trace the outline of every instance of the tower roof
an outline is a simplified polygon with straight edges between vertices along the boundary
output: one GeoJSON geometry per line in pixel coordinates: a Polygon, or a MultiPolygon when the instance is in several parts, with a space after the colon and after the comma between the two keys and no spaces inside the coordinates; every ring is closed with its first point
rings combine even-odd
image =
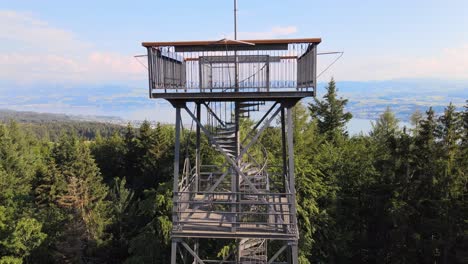
{"type": "Polygon", "coordinates": [[[164,42],[142,42],[142,46],[146,47],[167,46],[183,46],[187,47],[194,46],[200,46],[231,45],[239,45],[243,43],[250,43],[256,45],[267,45],[284,44],[303,43],[318,44],[321,42],[321,38],[299,38],[295,39],[267,39],[245,40],[232,40],[226,39],[216,40],[194,41],[186,41],[164,42]]]}

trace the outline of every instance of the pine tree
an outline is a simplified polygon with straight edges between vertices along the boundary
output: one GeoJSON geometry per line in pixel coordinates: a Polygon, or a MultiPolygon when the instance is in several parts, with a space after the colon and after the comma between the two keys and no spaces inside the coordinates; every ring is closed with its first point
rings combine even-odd
{"type": "Polygon", "coordinates": [[[136,216],[144,225],[139,228],[136,235],[130,241],[129,251],[130,257],[124,262],[128,264],[137,263],[166,263],[170,256],[169,244],[172,225],[170,218],[172,207],[172,194],[171,185],[169,182],[160,184],[157,189],[149,189],[144,192],[143,198],[138,204],[139,212],[136,216]]]}
{"type": "Polygon", "coordinates": [[[65,179],[67,184],[67,189],[65,193],[58,197],[57,203],[68,212],[71,218],[70,222],[66,226],[62,240],[58,242],[57,247],[67,259],[74,259],[78,258],[84,254],[83,249],[95,247],[107,239],[105,230],[111,221],[111,210],[110,205],[106,198],[108,194],[108,188],[103,184],[101,175],[92,157],[88,146],[81,142],[75,136],[63,136],[53,151],[53,156],[59,170],[65,179]]]}
{"type": "Polygon", "coordinates": [[[399,121],[395,116],[395,114],[391,111],[390,107],[387,107],[385,111],[379,116],[378,120],[374,123],[372,123],[372,131],[370,132],[370,136],[374,138],[379,142],[386,142],[387,140],[390,136],[394,136],[398,131],[399,133],[399,127],[398,125],[399,121]]]}
{"type": "Polygon", "coordinates": [[[124,140],[118,133],[114,133],[113,135],[107,138],[96,139],[91,146],[91,150],[94,158],[103,176],[104,181],[107,185],[111,185],[115,177],[121,178],[125,177],[125,170],[126,162],[125,158],[126,152],[126,145],[124,140]]]}
{"type": "Polygon", "coordinates": [[[413,127],[413,129],[412,130],[414,135],[417,135],[419,131],[419,126],[420,122],[423,118],[423,114],[417,109],[412,114],[410,118],[410,123],[413,127]]]}
{"type": "Polygon", "coordinates": [[[446,184],[450,185],[449,181],[450,182],[453,175],[456,174],[456,168],[455,159],[459,150],[459,141],[461,137],[461,120],[458,113],[457,113],[454,105],[451,102],[445,110],[443,115],[439,119],[439,124],[437,130],[438,138],[440,138],[441,150],[441,156],[443,156],[443,167],[445,167],[445,179],[440,179],[446,184]]]}
{"type": "Polygon", "coordinates": [[[326,88],[327,92],[324,96],[323,102],[315,98],[314,97],[315,102],[310,104],[309,107],[313,118],[316,118],[317,120],[319,132],[322,134],[327,134],[328,139],[336,139],[338,136],[347,135],[346,128],[346,123],[352,118],[352,114],[343,110],[349,100],[337,97],[337,90],[335,82],[332,77],[326,88]]]}
{"type": "Polygon", "coordinates": [[[381,179],[387,183],[393,182],[395,176],[394,167],[395,166],[391,153],[395,146],[397,138],[400,134],[400,130],[398,124],[399,121],[388,106],[385,111],[381,114],[376,122],[372,124],[372,130],[369,135],[374,142],[375,159],[374,166],[379,170],[381,175],[381,179]]]}
{"type": "Polygon", "coordinates": [[[37,220],[37,216],[33,206],[31,190],[36,169],[39,165],[39,161],[36,156],[38,152],[37,142],[23,133],[17,124],[12,122],[8,124],[0,124],[0,263],[21,263],[36,249],[41,246],[47,236],[43,231],[42,224],[37,220]]]}

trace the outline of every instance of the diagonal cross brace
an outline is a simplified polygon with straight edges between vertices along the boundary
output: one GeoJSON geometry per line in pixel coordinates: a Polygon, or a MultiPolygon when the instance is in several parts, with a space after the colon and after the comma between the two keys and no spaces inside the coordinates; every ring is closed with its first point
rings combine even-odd
{"type": "MultiPolygon", "coordinates": [[[[224,172],[219,178],[206,192],[210,193],[213,192],[224,179],[227,175],[230,172],[228,171],[224,172]]],[[[253,130],[248,133],[251,134],[266,118],[271,112],[277,104],[276,102],[267,112],[261,119],[254,128],[253,130]]],[[[239,155],[236,159],[236,163],[239,161],[242,156],[243,155],[239,155]]],[[[208,197],[206,194],[201,201],[205,201],[208,197]]],[[[227,165],[228,161],[223,164],[223,166],[227,165]]],[[[259,166],[258,162],[255,161],[255,163],[259,166]]],[[[206,106],[208,105],[206,103],[202,103],[206,106]]],[[[241,145],[246,141],[244,140],[242,144],[241,145]]],[[[190,217],[191,213],[187,218],[190,217]]],[[[249,157],[251,157],[248,153],[249,157]]],[[[199,207],[198,205],[197,209],[199,207]]]]}
{"type": "MultiPolygon", "coordinates": [[[[250,148],[253,143],[255,143],[258,138],[266,127],[268,127],[271,122],[275,117],[278,113],[278,110],[268,121],[250,142],[252,143],[247,145],[241,152],[241,154],[236,157],[235,163],[237,163],[242,157],[247,152],[248,148],[250,148]]],[[[230,171],[225,171],[219,178],[210,188],[207,192],[209,193],[213,192],[224,179],[230,171]]],[[[253,130],[248,133],[251,134],[267,117],[272,111],[277,104],[276,102],[261,119],[257,124],[253,130]]],[[[211,141],[215,141],[211,135],[203,126],[198,120],[197,118],[194,118],[200,128],[202,128],[205,133],[211,141]]],[[[190,212],[185,219],[185,221],[189,219],[194,212],[190,212]]],[[[205,194],[201,201],[206,201],[208,194],[205,194]]],[[[193,119],[194,115],[186,108],[193,119]]],[[[195,210],[201,206],[196,204],[195,210]]],[[[228,164],[230,161],[226,161],[223,166],[228,164]]],[[[207,105],[205,102],[204,104],[206,107],[207,105]]],[[[220,151],[224,154],[222,150],[220,151]]],[[[216,146],[219,148],[219,145],[216,146]]]]}
{"type": "MultiPolygon", "coordinates": [[[[203,131],[208,138],[214,143],[227,160],[236,171],[245,181],[254,192],[256,194],[261,194],[243,172],[239,168],[236,161],[238,161],[247,151],[258,139],[262,132],[269,126],[271,122],[276,116],[280,112],[281,108],[278,108],[270,118],[266,120],[265,124],[263,126],[252,139],[249,143],[241,152],[238,156],[235,161],[223,151],[218,142],[213,138],[211,134],[201,123],[187,107],[183,107],[187,112],[203,131]]],[[[276,210],[265,198],[260,196],[261,200],[271,208],[272,212],[274,212],[280,223],[283,224],[283,220],[280,216],[276,214],[276,210]]]]}
{"type": "Polygon", "coordinates": [[[279,256],[287,247],[289,245],[285,244],[287,245],[283,245],[272,257],[268,262],[268,264],[274,263],[272,262],[275,261],[279,256]]]}
{"type": "Polygon", "coordinates": [[[191,249],[189,245],[187,245],[184,241],[180,241],[180,242],[187,251],[196,259],[199,264],[205,264],[201,258],[191,249]]]}
{"type": "Polygon", "coordinates": [[[237,164],[240,159],[247,151],[258,139],[261,134],[276,116],[280,111],[279,107],[272,116],[267,120],[263,126],[252,139],[246,147],[242,149],[235,161],[223,151],[221,147],[208,130],[207,130],[186,106],[185,109],[189,115],[193,118],[208,137],[220,151],[224,155],[228,162],[229,162],[239,175],[241,175],[247,183],[252,189],[256,194],[261,194],[260,193],[246,176],[240,169],[237,164]]]}

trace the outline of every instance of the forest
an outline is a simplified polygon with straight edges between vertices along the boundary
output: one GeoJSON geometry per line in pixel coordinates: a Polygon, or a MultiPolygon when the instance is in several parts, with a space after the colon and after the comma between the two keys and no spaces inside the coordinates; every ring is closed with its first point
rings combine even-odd
{"type": "MultiPolygon", "coordinates": [[[[371,133],[349,136],[345,126],[353,116],[345,108],[348,101],[339,95],[333,79],[327,86],[325,95],[309,104],[298,104],[294,110],[295,173],[298,217],[300,229],[300,263],[468,263],[468,102],[462,110],[450,104],[438,116],[430,107],[425,113],[415,112],[411,118],[412,128],[402,128],[389,107],[374,123],[371,133]]],[[[147,121],[137,128],[129,126],[100,133],[85,125],[68,127],[58,136],[48,137],[47,128],[57,135],[58,126],[44,126],[39,132],[30,125],[7,121],[0,124],[0,264],[41,263],[168,263],[170,250],[172,180],[174,147],[174,126],[159,124],[153,128],[147,121]],[[82,129],[92,132],[83,135],[82,129]]],[[[261,137],[262,144],[269,146],[269,160],[281,164],[281,133],[278,127],[273,125],[261,137]]],[[[219,158],[215,151],[203,151],[202,160],[207,162],[219,158]]],[[[242,129],[248,129],[252,122],[244,119],[242,129]]],[[[184,131],[184,137],[192,137],[194,132],[184,131]]],[[[205,138],[202,148],[209,149],[209,144],[205,138]]],[[[211,252],[215,257],[219,252],[211,252]]]]}

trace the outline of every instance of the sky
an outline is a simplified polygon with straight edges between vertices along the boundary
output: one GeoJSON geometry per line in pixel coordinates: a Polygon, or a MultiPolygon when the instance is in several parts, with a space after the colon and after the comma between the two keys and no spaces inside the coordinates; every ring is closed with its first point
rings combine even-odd
{"type": "MultiPolygon", "coordinates": [[[[145,78],[145,69],[132,56],[146,52],[139,44],[143,41],[217,39],[233,36],[232,0],[168,1],[16,1],[0,1],[0,78],[5,81],[22,82],[112,82],[141,80],[145,78]]],[[[404,1],[360,1],[238,0],[238,29],[240,38],[272,38],[321,37],[320,51],[345,51],[345,56],[322,78],[327,79],[331,75],[340,80],[351,81],[381,80],[410,78],[468,79],[468,0],[439,1],[424,0],[404,1]]],[[[319,63],[323,68],[329,61],[331,56],[322,56],[319,63]]]]}
{"type": "MultiPolygon", "coordinates": [[[[127,85],[133,88],[132,94],[140,89],[145,97],[147,85],[147,70],[132,56],[146,53],[141,45],[143,41],[214,40],[233,37],[233,1],[224,0],[172,1],[86,1],[51,1],[0,0],[0,96],[11,93],[13,89],[34,89],[45,86],[61,88],[127,85]]],[[[464,0],[359,1],[335,0],[320,1],[308,0],[238,0],[238,30],[240,39],[320,37],[319,52],[344,51],[344,56],[318,79],[324,83],[333,76],[337,81],[357,81],[362,82],[407,79],[432,79],[458,81],[468,81],[468,1],[464,0]]],[[[333,55],[319,56],[319,73],[334,59],[333,55]]]]}

